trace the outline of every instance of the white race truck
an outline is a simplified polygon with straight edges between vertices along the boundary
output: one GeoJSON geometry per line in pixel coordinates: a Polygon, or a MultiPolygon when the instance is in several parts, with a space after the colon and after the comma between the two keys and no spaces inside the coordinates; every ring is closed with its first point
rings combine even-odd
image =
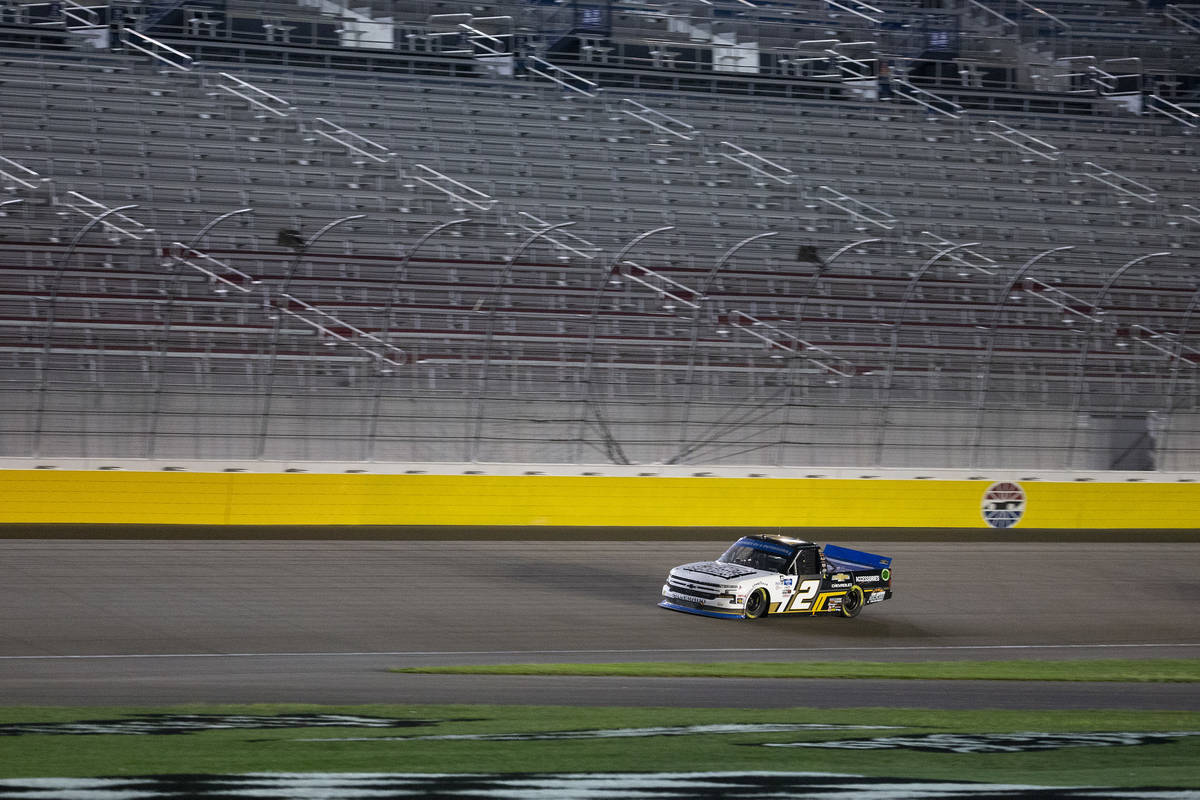
{"type": "Polygon", "coordinates": [[[856,617],[866,605],[882,602],[892,597],[891,558],[831,545],[822,548],[815,543],[775,534],[757,534],[739,539],[718,560],[685,564],[672,569],[663,588],[661,607],[677,611],[722,618],[755,619],[771,614],[837,614],[847,617],[856,617]]]}

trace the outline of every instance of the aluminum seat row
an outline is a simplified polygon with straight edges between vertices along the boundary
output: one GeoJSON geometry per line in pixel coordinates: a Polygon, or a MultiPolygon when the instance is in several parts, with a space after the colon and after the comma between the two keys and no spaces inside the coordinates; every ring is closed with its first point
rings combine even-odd
{"type": "MultiPolygon", "coordinates": [[[[467,344],[462,344],[463,339],[478,338],[481,332],[478,326],[469,323],[478,323],[478,318],[468,313],[468,309],[473,308],[473,300],[477,301],[482,298],[477,294],[473,297],[468,294],[448,312],[429,312],[434,314],[434,320],[427,328],[421,318],[415,319],[421,325],[418,330],[433,332],[443,349],[464,359],[468,357],[467,344]],[[439,316],[443,321],[436,321],[439,316]],[[467,324],[463,324],[464,319],[467,324]]],[[[278,194],[274,198],[270,196],[270,187],[263,190],[233,190],[228,186],[241,180],[239,175],[209,175],[210,182],[205,180],[201,172],[194,190],[201,194],[211,194],[211,198],[205,201],[212,211],[217,211],[224,204],[224,209],[251,198],[242,196],[241,191],[253,192],[262,191],[253,204],[257,206],[261,202],[266,209],[277,209],[298,212],[302,209],[302,200],[287,193],[278,194]]],[[[726,209],[722,217],[730,228],[730,239],[753,228],[749,225],[756,224],[759,215],[748,208],[743,215],[739,215],[732,209],[726,209]]],[[[877,329],[865,329],[861,336],[856,333],[841,333],[826,326],[822,330],[823,340],[827,343],[839,342],[839,336],[844,336],[849,342],[851,338],[862,339],[862,343],[870,343],[871,347],[877,349],[878,342],[877,329]]],[[[785,313],[779,308],[778,300],[761,301],[767,305],[761,305],[759,300],[750,300],[748,313],[759,313],[776,317],[785,313]]],[[[630,347],[645,348],[668,347],[660,337],[641,335],[642,340],[630,345],[630,347]]],[[[370,315],[360,318],[355,316],[356,310],[354,306],[334,306],[335,311],[346,313],[351,318],[346,321],[365,324],[370,315]]],[[[662,194],[658,193],[643,199],[647,202],[643,204],[634,203],[634,209],[648,211],[653,209],[656,200],[661,205],[662,194]]],[[[114,200],[118,199],[121,193],[129,191],[127,186],[111,179],[106,174],[103,183],[113,186],[114,200]]],[[[565,299],[562,304],[563,323],[570,323],[571,319],[567,309],[580,307],[578,300],[565,299]]],[[[505,324],[523,328],[520,314],[506,312],[505,324]]],[[[616,212],[623,206],[629,210],[630,200],[626,198],[613,203],[611,211],[616,212]]],[[[1063,344],[1038,349],[1051,352],[1057,357],[1062,356],[1063,344]]],[[[186,182],[180,181],[179,186],[165,185],[162,191],[184,190],[186,182]]],[[[570,346],[577,348],[583,333],[578,331],[571,339],[570,346]]],[[[593,181],[602,186],[597,176],[594,175],[584,183],[584,188],[592,186],[593,181]]],[[[578,210],[596,211],[595,204],[576,206],[578,210]]],[[[218,349],[220,342],[215,339],[204,346],[210,349],[218,349]]],[[[935,330],[927,326],[924,331],[920,332],[920,336],[927,337],[935,330]]],[[[202,335],[202,331],[186,330],[188,337],[192,337],[202,335]]],[[[935,340],[930,346],[936,351],[942,339],[934,336],[935,340]]],[[[530,336],[545,336],[545,331],[535,330],[530,332],[530,336]]],[[[671,197],[679,203],[691,196],[691,192],[681,197],[671,197]]],[[[85,328],[91,319],[84,308],[83,313],[85,328]]],[[[626,192],[632,191],[618,182],[617,191],[626,192]]],[[[738,350],[748,344],[755,348],[760,347],[760,343],[749,341],[738,350]]],[[[235,145],[231,144],[226,148],[231,156],[235,150],[235,145]]],[[[615,335],[626,329],[627,325],[618,325],[615,335]]],[[[233,331],[222,332],[220,336],[235,336],[233,331]]],[[[220,164],[215,163],[211,168],[220,172],[220,164]]],[[[377,197],[377,194],[365,193],[361,197],[377,197]]],[[[604,319],[607,325],[613,325],[613,319],[604,319]]],[[[607,348],[611,344],[606,337],[604,341],[607,348]]],[[[497,268],[494,264],[491,268],[493,276],[497,268]]],[[[920,212],[919,207],[913,207],[912,212],[920,212]]],[[[245,332],[237,332],[236,336],[245,336],[245,332]]],[[[700,228],[703,223],[697,221],[696,228],[700,228]]],[[[562,190],[562,185],[556,185],[557,190],[562,190]]],[[[916,348],[918,343],[913,342],[911,347],[916,348]]],[[[347,192],[348,196],[353,196],[354,192],[347,192]]],[[[913,329],[920,329],[921,325],[916,325],[913,329]]],[[[852,325],[845,330],[854,330],[852,325]]],[[[426,289],[420,293],[429,294],[426,289]]],[[[641,300],[642,306],[647,300],[641,300]]],[[[581,330],[576,324],[576,330],[581,330]]],[[[569,347],[565,343],[562,347],[569,347]]],[[[328,198],[324,202],[328,204],[328,198]]],[[[241,342],[240,338],[235,340],[241,342]]]]}

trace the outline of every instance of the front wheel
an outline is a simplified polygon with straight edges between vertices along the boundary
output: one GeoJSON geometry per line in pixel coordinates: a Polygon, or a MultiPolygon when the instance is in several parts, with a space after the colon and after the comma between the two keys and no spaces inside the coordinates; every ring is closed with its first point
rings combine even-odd
{"type": "Polygon", "coordinates": [[[767,611],[769,602],[765,590],[760,588],[755,590],[746,601],[745,612],[746,619],[757,619],[765,615],[767,611]]]}
{"type": "Polygon", "coordinates": [[[841,607],[842,615],[848,618],[856,617],[861,611],[864,604],[864,593],[860,586],[855,585],[851,587],[847,593],[843,598],[841,607]]]}

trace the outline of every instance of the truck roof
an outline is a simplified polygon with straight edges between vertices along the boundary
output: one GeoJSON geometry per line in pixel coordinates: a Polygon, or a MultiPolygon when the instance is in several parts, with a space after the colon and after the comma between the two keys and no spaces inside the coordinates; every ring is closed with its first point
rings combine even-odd
{"type": "Polygon", "coordinates": [[[793,547],[807,545],[813,545],[814,543],[809,541],[787,536],[780,534],[760,533],[751,535],[747,538],[754,538],[774,542],[793,547]]]}

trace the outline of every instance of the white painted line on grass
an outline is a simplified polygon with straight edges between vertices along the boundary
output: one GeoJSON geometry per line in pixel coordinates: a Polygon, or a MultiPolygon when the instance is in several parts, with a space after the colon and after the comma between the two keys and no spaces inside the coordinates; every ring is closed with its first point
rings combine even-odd
{"type": "Polygon", "coordinates": [[[713,648],[537,650],[453,651],[305,652],[229,653],[62,654],[58,655],[0,655],[0,660],[71,660],[116,659],[227,658],[391,657],[587,655],[709,653],[796,653],[869,651],[875,653],[895,652],[1053,650],[1167,648],[1199,648],[1200,643],[1106,643],[1100,644],[1026,645],[926,645],[878,647],[874,646],[778,648],[713,648]]]}

